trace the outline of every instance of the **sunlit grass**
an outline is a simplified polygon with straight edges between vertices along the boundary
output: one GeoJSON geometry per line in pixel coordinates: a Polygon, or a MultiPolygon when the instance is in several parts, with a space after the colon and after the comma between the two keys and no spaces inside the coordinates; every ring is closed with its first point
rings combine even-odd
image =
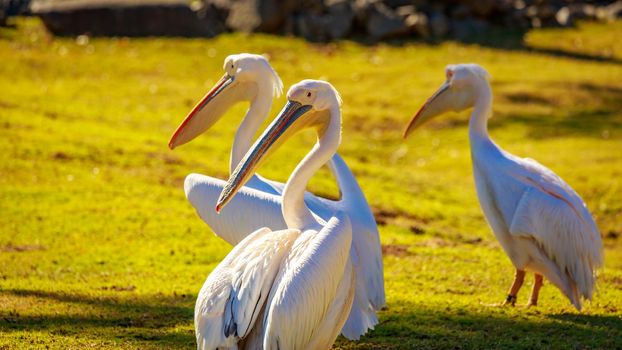
{"type": "MultiPolygon", "coordinates": [[[[85,45],[47,35],[36,20],[18,20],[16,29],[0,29],[0,347],[190,348],[194,346],[192,316],[195,297],[209,271],[224,257],[231,247],[210,233],[184,198],[182,183],[185,175],[193,171],[226,178],[231,139],[246,106],[238,105],[206,135],[172,152],[166,146],[169,136],[198,98],[220,77],[224,56],[241,51],[266,53],[287,86],[305,78],[328,79],[338,88],[345,102],[342,154],[352,168],[377,215],[385,251],[385,272],[388,308],[381,312],[381,324],[359,343],[338,340],[340,348],[622,348],[622,254],[618,236],[622,234],[622,71],[619,52],[620,23],[581,26],[575,30],[547,30],[527,34],[527,44],[556,51],[505,50],[458,43],[363,46],[352,42],[315,46],[299,39],[257,35],[227,34],[211,40],[187,39],[92,39],[85,45]],[[466,128],[468,113],[439,118],[404,142],[401,131],[424,100],[443,82],[446,63],[478,62],[492,74],[495,103],[490,129],[493,138],[508,151],[537,159],[557,172],[582,195],[595,216],[606,242],[606,267],[601,271],[598,294],[582,313],[574,311],[558,290],[546,284],[537,309],[487,307],[503,299],[512,277],[512,267],[487,227],[475,196],[466,128]],[[603,60],[603,47],[612,47],[610,58],[603,60]],[[579,35],[582,46],[567,46],[579,35]]],[[[261,170],[263,176],[284,181],[315,139],[309,132],[288,142],[261,170]]],[[[311,182],[313,192],[334,196],[338,192],[325,170],[311,182]]],[[[519,303],[527,302],[528,285],[519,297],[519,303]]],[[[282,96],[272,110],[280,109],[285,100],[282,96]]]]}

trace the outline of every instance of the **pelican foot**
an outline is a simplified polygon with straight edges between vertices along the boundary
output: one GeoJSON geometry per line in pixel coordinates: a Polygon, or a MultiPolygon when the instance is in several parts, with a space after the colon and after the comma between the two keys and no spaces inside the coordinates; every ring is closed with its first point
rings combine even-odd
{"type": "Polygon", "coordinates": [[[502,305],[507,306],[507,305],[511,306],[515,306],[517,300],[517,296],[513,295],[508,295],[505,301],[504,301],[502,305]]]}

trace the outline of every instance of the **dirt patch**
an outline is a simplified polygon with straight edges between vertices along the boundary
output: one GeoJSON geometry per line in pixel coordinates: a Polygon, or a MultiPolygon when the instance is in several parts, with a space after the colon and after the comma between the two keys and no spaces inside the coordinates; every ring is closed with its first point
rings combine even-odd
{"type": "Polygon", "coordinates": [[[607,239],[617,240],[620,236],[620,232],[614,231],[615,230],[610,230],[605,236],[606,240],[607,239]]]}
{"type": "Polygon", "coordinates": [[[416,224],[410,226],[409,229],[413,234],[417,235],[421,235],[425,233],[425,229],[422,227],[416,224]]]}
{"type": "Polygon", "coordinates": [[[0,248],[4,252],[20,252],[35,251],[39,251],[46,250],[47,248],[41,245],[36,244],[28,245],[29,244],[23,245],[14,245],[10,243],[0,248]]]}
{"type": "Polygon", "coordinates": [[[114,285],[109,287],[107,286],[105,286],[98,289],[103,290],[109,290],[121,292],[128,291],[133,291],[137,288],[136,287],[132,285],[126,286],[118,286],[114,285]]]}
{"type": "Polygon", "coordinates": [[[439,247],[452,247],[456,246],[456,243],[448,240],[443,239],[439,237],[436,237],[429,239],[419,243],[417,243],[417,246],[426,247],[438,248],[439,247]]]}
{"type": "Polygon", "coordinates": [[[401,211],[397,211],[374,208],[372,208],[373,213],[377,223],[380,226],[385,226],[390,224],[409,229],[413,234],[418,235],[424,234],[426,230],[425,227],[429,220],[425,218],[422,218],[412,214],[401,211]]]}
{"type": "Polygon", "coordinates": [[[407,256],[412,254],[408,251],[408,250],[410,246],[408,245],[394,244],[386,244],[388,245],[383,245],[381,246],[382,250],[382,254],[388,256],[388,255],[393,256],[402,257],[407,256]]]}
{"type": "Polygon", "coordinates": [[[508,101],[516,103],[526,103],[535,104],[550,105],[554,104],[555,101],[536,94],[532,94],[519,92],[520,93],[511,93],[504,96],[508,101]]]}
{"type": "Polygon", "coordinates": [[[73,157],[64,152],[55,152],[52,157],[53,159],[58,160],[71,160],[73,157]]]}

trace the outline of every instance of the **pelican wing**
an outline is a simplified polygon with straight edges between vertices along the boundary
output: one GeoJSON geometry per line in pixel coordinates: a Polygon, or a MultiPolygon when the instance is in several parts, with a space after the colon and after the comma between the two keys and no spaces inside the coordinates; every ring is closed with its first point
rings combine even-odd
{"type": "MultiPolygon", "coordinates": [[[[279,196],[246,186],[242,188],[225,208],[224,207],[219,215],[214,209],[218,198],[226,182],[216,178],[198,174],[191,174],[186,177],[184,185],[186,196],[201,218],[214,232],[218,236],[233,245],[241,241],[250,233],[262,227],[267,227],[273,230],[279,230],[287,227],[281,212],[281,200],[279,196]]],[[[250,179],[255,183],[259,180],[250,179]]]]}
{"type": "MultiPolygon", "coordinates": [[[[366,199],[356,179],[347,165],[339,155],[335,154],[329,164],[331,171],[335,176],[343,196],[338,202],[316,196],[309,192],[305,192],[305,201],[312,212],[325,220],[329,220],[336,211],[347,213],[352,224],[352,248],[351,255],[356,275],[356,292],[355,301],[342,333],[347,338],[357,340],[378,323],[376,312],[386,304],[385,298],[382,257],[378,229],[366,199]]],[[[281,209],[281,197],[273,194],[282,192],[283,184],[255,175],[219,214],[215,214],[214,207],[216,201],[226,181],[199,174],[189,174],[185,182],[185,191],[187,197],[199,215],[217,235],[231,244],[236,244],[259,227],[268,227],[274,230],[286,228],[281,209]]]]}
{"type": "Polygon", "coordinates": [[[198,349],[235,348],[239,340],[244,338],[249,332],[263,308],[282,261],[287,254],[299,233],[299,230],[288,230],[272,231],[266,228],[262,228],[253,233],[240,242],[214,270],[208,277],[197,298],[195,309],[195,328],[198,349]]]}
{"type": "Polygon", "coordinates": [[[577,193],[558,176],[550,170],[531,159],[520,159],[516,171],[511,173],[527,187],[518,203],[510,225],[510,234],[529,237],[536,241],[551,260],[563,271],[567,272],[575,283],[583,296],[590,299],[593,291],[595,269],[602,264],[602,241],[597,228],[591,216],[584,203],[577,193]]]}
{"type": "MultiPolygon", "coordinates": [[[[303,232],[294,244],[275,281],[275,286],[270,293],[265,321],[266,333],[264,339],[264,349],[303,349],[313,344],[332,344],[340,332],[341,327],[333,328],[331,333],[326,333],[322,323],[330,315],[340,314],[329,309],[339,294],[338,288],[347,288],[341,283],[348,263],[351,241],[351,228],[349,220],[346,215],[339,215],[330,219],[326,225],[318,232],[311,230],[303,232]]],[[[334,307],[344,308],[348,314],[349,305],[343,304],[334,307]]]]}
{"type": "Polygon", "coordinates": [[[332,172],[336,177],[342,193],[342,200],[338,203],[340,211],[347,212],[350,217],[352,224],[353,246],[358,254],[358,264],[354,263],[357,274],[357,281],[367,292],[367,297],[375,310],[381,309],[386,303],[384,285],[383,264],[379,232],[375,219],[365,196],[352,172],[340,155],[336,153],[329,163],[332,172]]]}

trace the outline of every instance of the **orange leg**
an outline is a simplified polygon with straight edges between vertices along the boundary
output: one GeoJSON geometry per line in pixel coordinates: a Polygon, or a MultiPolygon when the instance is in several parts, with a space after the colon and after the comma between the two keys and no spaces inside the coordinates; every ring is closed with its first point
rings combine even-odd
{"type": "Polygon", "coordinates": [[[508,295],[503,305],[510,305],[514,306],[517,300],[517,295],[524,282],[525,271],[523,270],[519,270],[517,269],[516,271],[514,280],[510,289],[508,293],[508,295]]]}
{"type": "Polygon", "coordinates": [[[539,292],[543,284],[543,276],[539,274],[535,273],[535,279],[531,294],[529,304],[528,302],[527,306],[537,306],[538,296],[539,296],[539,292]]]}

